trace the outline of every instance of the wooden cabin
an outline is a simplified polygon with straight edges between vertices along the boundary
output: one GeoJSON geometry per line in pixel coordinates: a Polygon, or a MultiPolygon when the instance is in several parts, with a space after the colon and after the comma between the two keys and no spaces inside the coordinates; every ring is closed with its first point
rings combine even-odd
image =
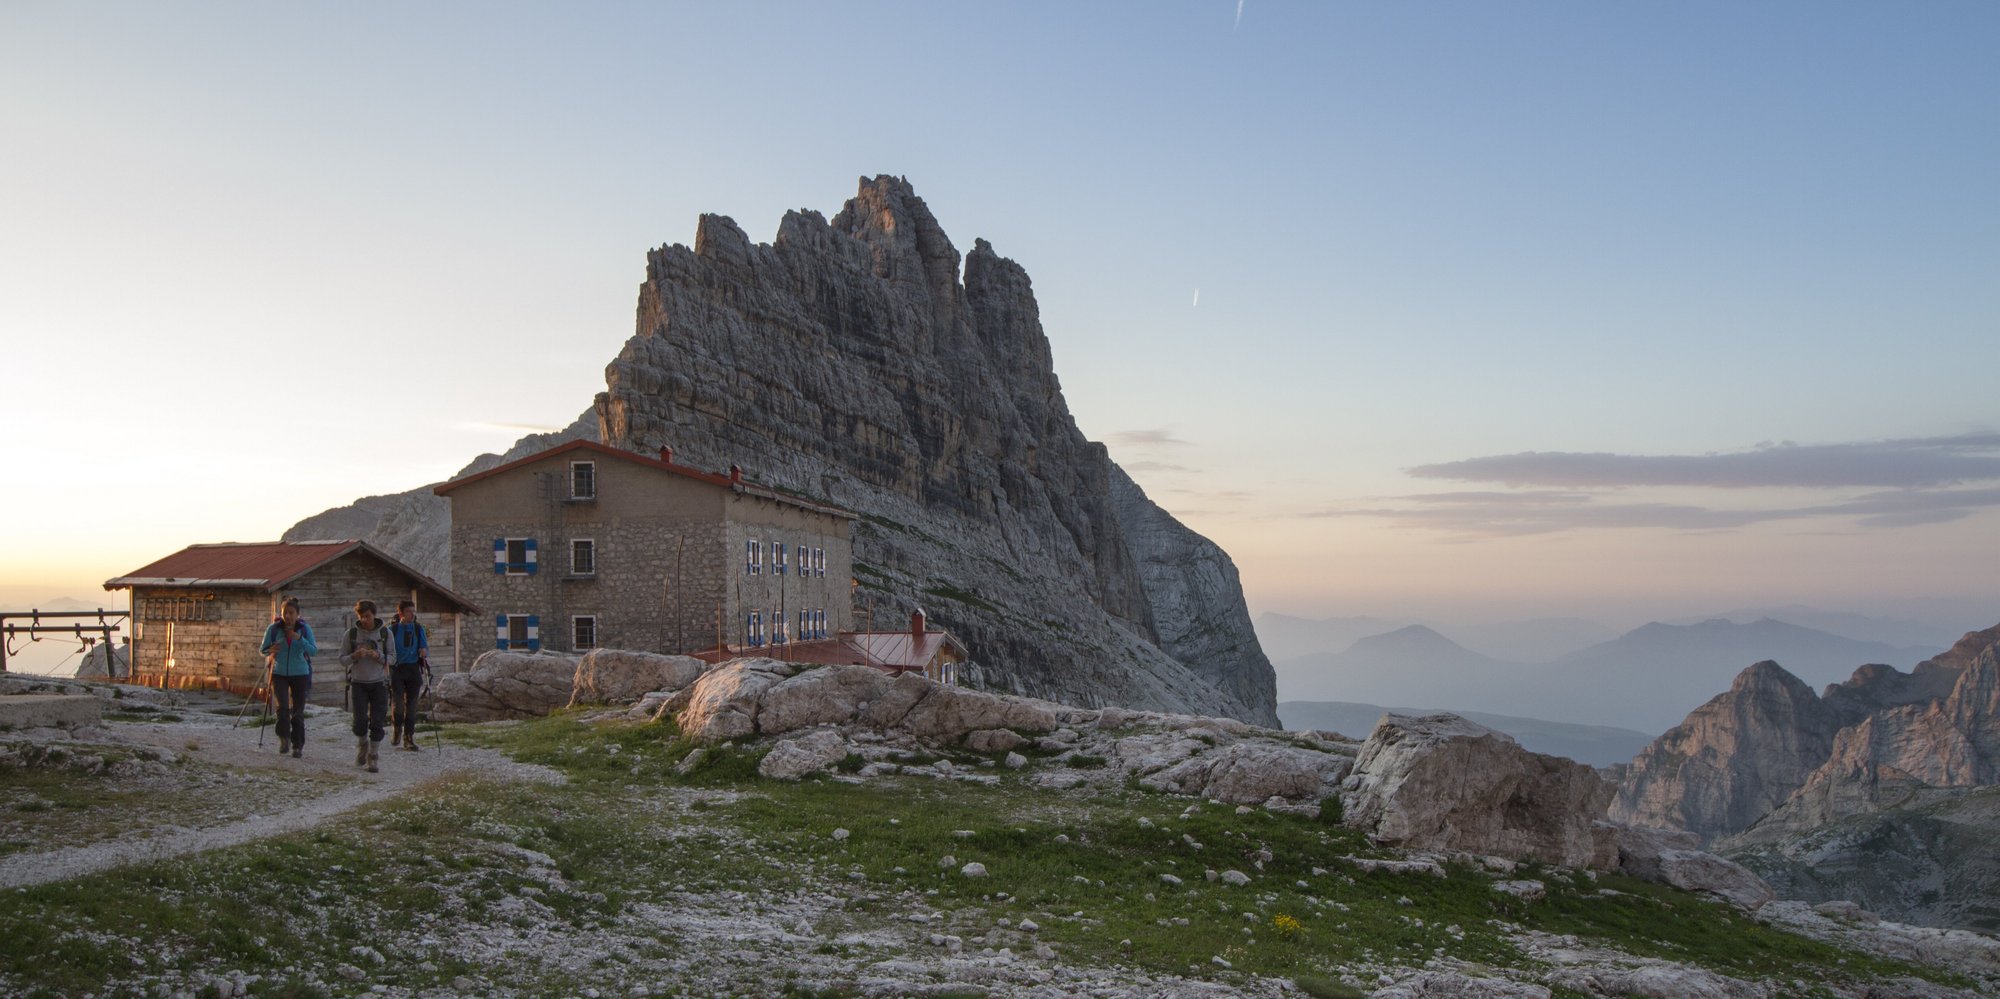
{"type": "Polygon", "coordinates": [[[340,703],[343,674],[338,647],[357,600],[373,599],[383,620],[392,617],[400,599],[415,600],[419,619],[428,632],[429,660],[435,673],[470,667],[470,657],[461,658],[460,619],[479,609],[459,595],[362,540],[197,544],[104,583],[106,590],[131,589],[131,680],[151,686],[216,688],[248,692],[263,684],[265,662],[257,647],[285,597],[296,597],[322,651],[314,660],[314,703],[340,703]]]}

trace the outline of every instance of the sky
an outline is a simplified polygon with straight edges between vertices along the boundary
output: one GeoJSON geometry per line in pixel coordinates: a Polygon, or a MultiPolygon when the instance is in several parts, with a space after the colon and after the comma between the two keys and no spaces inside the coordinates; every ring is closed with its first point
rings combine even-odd
{"type": "Polygon", "coordinates": [[[907,176],[962,251],[982,236],[1030,272],[1069,407],[1156,500],[1234,555],[1252,612],[1462,621],[1573,615],[1623,625],[1750,604],[1874,610],[1954,603],[1969,630],[2000,619],[2000,81],[2000,7],[1989,3],[807,3],[12,3],[0,4],[0,408],[10,480],[0,492],[0,609],[102,595],[101,582],[194,542],[267,539],[326,507],[436,481],[530,430],[563,427],[585,410],[632,324],[647,248],[691,241],[699,213],[724,213],[767,242],[787,208],[835,213],[863,175],[907,176]]]}

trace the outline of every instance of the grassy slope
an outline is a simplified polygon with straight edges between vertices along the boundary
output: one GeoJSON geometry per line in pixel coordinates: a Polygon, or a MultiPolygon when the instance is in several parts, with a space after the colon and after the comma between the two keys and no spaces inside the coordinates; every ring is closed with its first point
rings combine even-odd
{"type": "Polygon", "coordinates": [[[563,718],[467,730],[464,736],[566,772],[562,787],[454,779],[315,830],[230,851],[13,892],[0,912],[0,994],[56,996],[147,985],[146,977],[241,971],[264,976],[254,995],[345,995],[373,983],[552,996],[599,984],[608,995],[648,989],[651,994],[850,994],[846,970],[900,954],[931,955],[930,932],[963,937],[966,948],[1054,946],[1062,961],[1233,981],[1247,973],[1294,978],[1315,994],[1343,994],[1337,975],[1443,957],[1495,968],[1527,965],[1508,937],[1509,925],[1565,934],[1746,977],[1812,981],[1918,971],[1873,961],[1759,925],[1724,906],[1632,879],[1523,871],[1548,883],[1548,899],[1526,904],[1490,891],[1490,876],[1456,868],[1448,878],[1361,872],[1338,858],[1372,853],[1356,832],[1305,818],[1215,806],[1126,787],[1089,793],[1044,791],[1005,771],[996,787],[908,776],[855,785],[828,779],[786,784],[757,778],[753,752],[722,749],[685,778],[672,767],[690,748],[669,725],[591,725],[563,718]],[[793,925],[801,912],[815,924],[805,946],[823,969],[788,982],[753,942],[686,959],[734,930],[793,925]],[[1255,879],[1241,888],[1203,879],[1205,870],[1241,869],[1255,879]],[[726,924],[701,943],[684,921],[696,917],[726,924]],[[990,874],[967,879],[957,866],[975,860],[990,874]],[[341,976],[341,964],[360,969],[360,983],[341,976]],[[996,923],[1037,922],[1033,934],[996,923]]]}

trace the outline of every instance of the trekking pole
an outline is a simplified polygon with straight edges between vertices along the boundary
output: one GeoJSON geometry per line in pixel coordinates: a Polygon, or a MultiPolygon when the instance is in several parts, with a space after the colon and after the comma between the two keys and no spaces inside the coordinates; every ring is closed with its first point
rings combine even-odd
{"type": "Polygon", "coordinates": [[[272,683],[274,672],[274,660],[267,660],[267,667],[263,685],[263,696],[260,700],[260,714],[258,747],[262,750],[264,743],[264,732],[269,719],[272,695],[272,683]]]}
{"type": "MultiPolygon", "coordinates": [[[[251,692],[247,694],[243,703],[240,707],[235,723],[239,727],[251,702],[256,696],[257,691],[253,688],[251,692]]],[[[267,657],[266,685],[268,685],[271,667],[271,660],[267,657]]],[[[262,746],[261,718],[262,716],[260,711],[260,733],[259,746],[262,746]]]]}
{"type": "MultiPolygon", "coordinates": [[[[418,703],[421,704],[424,699],[433,697],[433,675],[426,659],[423,663],[423,686],[418,696],[418,703]]],[[[442,762],[442,746],[441,727],[433,717],[432,721],[434,728],[434,747],[440,762],[442,762]]]]}

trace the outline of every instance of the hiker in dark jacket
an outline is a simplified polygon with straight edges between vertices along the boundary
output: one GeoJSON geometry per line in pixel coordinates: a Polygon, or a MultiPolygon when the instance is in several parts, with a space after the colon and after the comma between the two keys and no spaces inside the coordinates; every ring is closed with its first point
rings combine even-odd
{"type": "Polygon", "coordinates": [[[390,677],[392,725],[391,743],[409,752],[419,749],[414,737],[418,701],[429,669],[427,661],[427,638],[425,630],[417,620],[414,601],[406,599],[399,602],[397,619],[389,624],[395,654],[390,677]]]}
{"type": "Polygon", "coordinates": [[[388,667],[394,660],[393,642],[388,629],[375,619],[375,603],[362,599],[355,604],[356,623],[348,627],[343,637],[340,662],[346,667],[357,748],[356,765],[366,767],[369,772],[378,772],[379,746],[384,737],[388,698],[388,667]]]}
{"type": "Polygon", "coordinates": [[[300,618],[299,603],[295,597],[286,597],[281,604],[280,618],[267,627],[259,651],[270,659],[272,693],[277,705],[277,735],[280,755],[288,751],[295,758],[301,757],[304,738],[304,710],[310,692],[312,673],[311,658],[318,650],[311,628],[300,618]]]}

